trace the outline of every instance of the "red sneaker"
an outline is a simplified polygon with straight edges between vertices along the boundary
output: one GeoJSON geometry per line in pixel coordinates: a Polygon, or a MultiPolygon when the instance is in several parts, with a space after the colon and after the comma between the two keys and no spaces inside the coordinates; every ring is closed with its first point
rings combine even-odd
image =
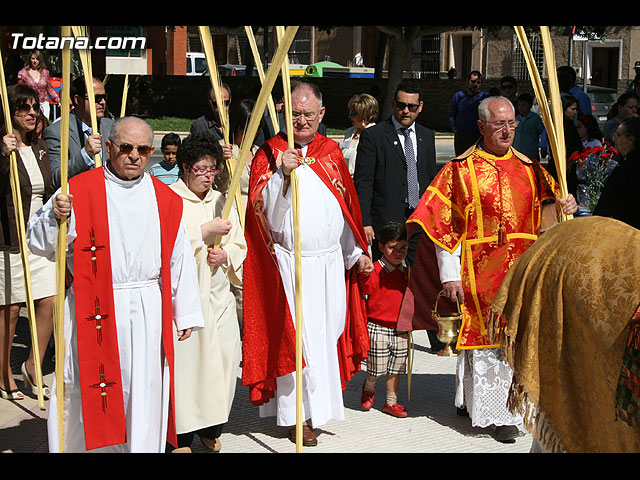
{"type": "Polygon", "coordinates": [[[375,387],[373,392],[366,391],[363,384],[362,392],[361,401],[362,406],[365,411],[369,411],[373,406],[374,403],[375,387]]]}
{"type": "Polygon", "coordinates": [[[408,417],[408,413],[405,407],[396,403],[391,406],[387,403],[385,403],[382,412],[400,418],[408,417]]]}

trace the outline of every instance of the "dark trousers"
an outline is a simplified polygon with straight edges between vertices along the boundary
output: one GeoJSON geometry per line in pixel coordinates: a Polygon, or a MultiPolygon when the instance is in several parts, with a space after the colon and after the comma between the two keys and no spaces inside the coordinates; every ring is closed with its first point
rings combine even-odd
{"type": "Polygon", "coordinates": [[[454,133],[454,151],[456,156],[459,156],[467,150],[478,141],[481,135],[468,136],[458,133],[454,133]]]}
{"type": "MultiPolygon", "coordinates": [[[[212,426],[197,430],[197,431],[180,434],[177,435],[178,444],[177,448],[188,447],[192,445],[195,434],[208,439],[213,440],[220,437],[224,424],[212,426]]],[[[167,451],[173,450],[173,447],[169,444],[167,444],[167,451]]]]}

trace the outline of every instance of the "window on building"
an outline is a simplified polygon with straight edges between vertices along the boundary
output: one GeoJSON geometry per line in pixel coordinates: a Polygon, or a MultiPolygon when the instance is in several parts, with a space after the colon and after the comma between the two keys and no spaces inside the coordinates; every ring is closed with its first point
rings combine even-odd
{"type": "MultiPolygon", "coordinates": [[[[513,40],[514,47],[513,52],[513,67],[512,75],[518,80],[529,81],[530,77],[524,52],[516,35],[514,33],[513,40]]],[[[536,67],[540,73],[540,76],[543,77],[544,70],[544,50],[541,38],[539,34],[535,33],[527,36],[536,67]]]]}
{"type": "Polygon", "coordinates": [[[296,33],[296,35],[289,50],[289,60],[291,64],[296,64],[307,65],[311,63],[312,43],[312,27],[308,26],[301,26],[296,33]]]}
{"type": "Polygon", "coordinates": [[[198,27],[188,26],[187,29],[187,52],[204,52],[204,48],[202,44],[198,27]]]}
{"type": "Polygon", "coordinates": [[[440,34],[425,35],[416,39],[412,48],[412,58],[411,67],[412,77],[417,79],[426,78],[439,78],[440,70],[440,34]]]}

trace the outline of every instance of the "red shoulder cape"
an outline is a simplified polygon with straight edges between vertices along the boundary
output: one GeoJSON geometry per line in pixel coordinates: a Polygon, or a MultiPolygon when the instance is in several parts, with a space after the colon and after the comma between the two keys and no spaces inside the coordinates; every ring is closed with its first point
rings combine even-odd
{"type": "MultiPolygon", "coordinates": [[[[253,160],[250,179],[249,199],[245,223],[245,233],[248,249],[253,255],[248,255],[244,263],[243,282],[243,358],[242,383],[250,388],[250,401],[256,405],[262,405],[275,395],[276,378],[295,371],[295,329],[280,276],[269,230],[265,226],[262,208],[262,191],[271,176],[279,167],[279,155],[288,148],[287,139],[281,133],[268,141],[260,148],[253,160]]],[[[365,254],[367,249],[359,202],[342,153],[335,142],[317,133],[308,147],[307,157],[317,159],[310,166],[338,200],[345,219],[365,254]]],[[[351,378],[360,368],[360,364],[367,356],[369,348],[369,338],[366,325],[366,307],[358,285],[356,268],[345,272],[347,292],[347,310],[345,328],[338,342],[338,355],[343,389],[351,378]]]]}

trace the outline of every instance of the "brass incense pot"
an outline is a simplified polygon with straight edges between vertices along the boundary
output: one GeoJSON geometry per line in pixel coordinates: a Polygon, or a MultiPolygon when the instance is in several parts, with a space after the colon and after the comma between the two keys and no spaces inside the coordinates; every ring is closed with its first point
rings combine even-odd
{"type": "Polygon", "coordinates": [[[462,314],[458,300],[456,297],[457,312],[441,313],[438,312],[438,301],[444,292],[440,291],[437,297],[432,314],[432,318],[437,322],[439,329],[437,336],[438,339],[446,345],[438,354],[440,356],[452,356],[457,355],[457,351],[452,346],[457,340],[462,320],[462,314]]]}

